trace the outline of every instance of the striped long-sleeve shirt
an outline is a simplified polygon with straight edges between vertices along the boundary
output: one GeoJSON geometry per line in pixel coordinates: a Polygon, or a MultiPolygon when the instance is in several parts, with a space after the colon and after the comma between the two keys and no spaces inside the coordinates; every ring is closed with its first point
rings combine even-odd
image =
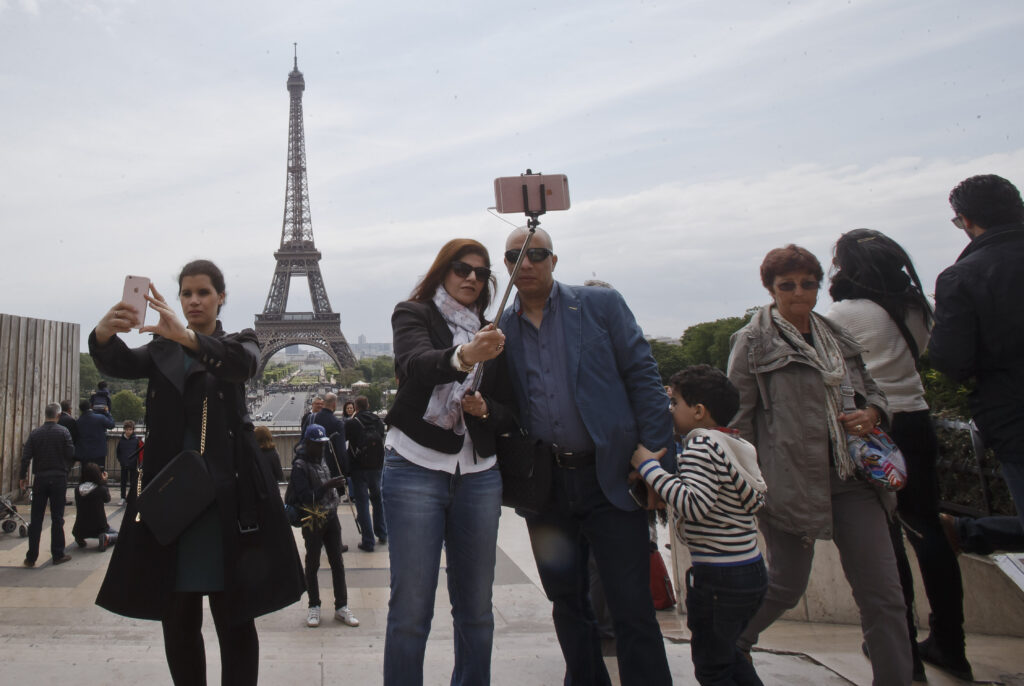
{"type": "MultiPolygon", "coordinates": [[[[678,460],[677,474],[667,473],[654,459],[641,464],[640,473],[677,514],[677,536],[689,547],[692,561],[697,564],[731,565],[748,563],[761,558],[757,545],[754,513],[763,506],[764,498],[739,471],[734,463],[739,456],[743,464],[752,465],[756,472],[756,451],[753,445],[739,437],[712,430],[693,432],[678,460]]],[[[760,474],[756,473],[756,479],[760,482],[760,474]]]]}

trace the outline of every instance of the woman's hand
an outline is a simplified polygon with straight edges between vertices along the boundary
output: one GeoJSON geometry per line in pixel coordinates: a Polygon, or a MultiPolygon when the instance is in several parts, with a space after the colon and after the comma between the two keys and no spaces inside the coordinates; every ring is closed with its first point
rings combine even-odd
{"type": "Polygon", "coordinates": [[[849,413],[840,413],[839,418],[848,433],[857,436],[862,437],[870,433],[879,422],[881,418],[878,410],[874,407],[870,407],[865,409],[859,409],[849,413]]]}
{"type": "Polygon", "coordinates": [[[660,463],[660,459],[666,452],[666,448],[662,448],[656,452],[652,452],[643,445],[638,443],[637,447],[631,458],[631,464],[634,469],[639,469],[642,463],[652,459],[660,463]]]}
{"type": "Polygon", "coordinates": [[[505,337],[501,330],[496,328],[494,324],[488,324],[477,332],[470,343],[462,345],[462,358],[467,365],[474,364],[492,359],[498,356],[504,347],[505,337]]]}
{"type": "Polygon", "coordinates": [[[470,415],[483,418],[488,415],[488,407],[486,402],[478,391],[471,394],[466,394],[461,400],[463,412],[470,415]]]}
{"type": "Polygon", "coordinates": [[[151,283],[150,288],[152,295],[147,293],[145,297],[151,308],[159,314],[159,321],[154,325],[145,326],[140,329],[140,333],[155,333],[162,337],[182,344],[194,350],[199,349],[195,338],[195,334],[185,327],[162,296],[151,283]]]}
{"type": "Polygon", "coordinates": [[[107,343],[115,334],[130,332],[138,314],[135,308],[124,301],[120,301],[107,312],[96,325],[95,332],[98,343],[102,345],[107,343]]]}

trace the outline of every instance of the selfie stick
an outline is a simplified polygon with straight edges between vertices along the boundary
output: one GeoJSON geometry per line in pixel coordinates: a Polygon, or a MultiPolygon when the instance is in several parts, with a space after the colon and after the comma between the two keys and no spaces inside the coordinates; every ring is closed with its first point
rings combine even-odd
{"type": "MultiPolygon", "coordinates": [[[[499,318],[504,310],[512,288],[521,265],[526,256],[529,245],[535,234],[536,229],[540,222],[538,217],[546,212],[546,201],[545,184],[539,186],[541,207],[539,211],[530,211],[528,193],[526,184],[522,184],[522,190],[524,211],[528,218],[527,223],[528,232],[510,276],[510,279],[497,309],[497,317],[499,318]]],[[[482,380],[483,365],[478,363],[474,374],[473,381],[466,394],[473,394],[478,390],[482,380]]],[[[532,174],[531,170],[527,169],[526,174],[532,174]]]]}

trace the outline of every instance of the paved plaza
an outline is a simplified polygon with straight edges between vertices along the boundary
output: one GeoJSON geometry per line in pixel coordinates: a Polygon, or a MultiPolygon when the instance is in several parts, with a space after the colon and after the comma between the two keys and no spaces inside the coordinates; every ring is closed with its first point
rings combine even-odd
{"type": "MultiPolygon", "coordinates": [[[[132,683],[159,686],[171,683],[164,659],[160,624],[118,617],[93,605],[110,554],[98,552],[93,539],[85,549],[77,549],[70,536],[76,510],[68,506],[65,520],[72,561],[54,568],[47,556],[48,519],[43,533],[42,554],[34,570],[22,567],[28,540],[11,534],[0,536],[0,685],[73,683],[79,686],[132,683]]],[[[344,555],[350,605],[362,624],[356,629],[331,620],[328,613],[319,629],[305,627],[306,600],[257,621],[261,642],[261,684],[380,684],[389,580],[387,546],[381,545],[372,554],[357,550],[355,525],[346,504],[339,512],[350,551],[344,555]]],[[[503,508],[494,594],[496,628],[493,659],[493,684],[523,686],[560,685],[564,667],[550,619],[550,607],[541,590],[523,521],[511,511],[503,508]]],[[[855,626],[781,622],[766,632],[753,658],[765,683],[798,686],[870,684],[870,667],[860,652],[860,630],[855,626]]],[[[1024,639],[970,635],[967,648],[978,680],[1024,686],[1024,639]]],[[[426,684],[448,684],[452,660],[452,628],[443,571],[436,599],[436,613],[427,651],[426,684]]],[[[659,613],[675,684],[694,684],[684,616],[667,609],[659,613]]],[[[216,634],[208,612],[204,624],[211,684],[220,682],[216,634]]],[[[326,608],[332,604],[331,578],[325,558],[320,571],[321,594],[326,608]]],[[[934,669],[928,669],[929,683],[938,686],[962,683],[934,669]]],[[[108,516],[113,527],[118,528],[123,508],[108,505],[108,516]]],[[[614,658],[607,658],[616,683],[614,658]]]]}

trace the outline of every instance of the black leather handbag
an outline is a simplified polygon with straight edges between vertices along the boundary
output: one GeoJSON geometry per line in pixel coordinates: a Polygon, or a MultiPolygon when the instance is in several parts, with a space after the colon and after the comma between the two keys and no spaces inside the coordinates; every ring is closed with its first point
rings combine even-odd
{"type": "Polygon", "coordinates": [[[496,439],[497,462],[502,478],[502,505],[531,513],[539,513],[549,499],[552,480],[552,455],[549,447],[538,439],[531,439],[524,429],[498,435],[496,439]]]}
{"type": "MultiPolygon", "coordinates": [[[[145,488],[137,492],[137,521],[143,522],[161,545],[167,545],[175,541],[178,537],[215,499],[215,489],[203,456],[205,450],[208,400],[204,397],[200,446],[200,451],[186,450],[177,455],[151,479],[145,488]]],[[[141,488],[143,469],[141,465],[137,482],[141,488]]]]}

